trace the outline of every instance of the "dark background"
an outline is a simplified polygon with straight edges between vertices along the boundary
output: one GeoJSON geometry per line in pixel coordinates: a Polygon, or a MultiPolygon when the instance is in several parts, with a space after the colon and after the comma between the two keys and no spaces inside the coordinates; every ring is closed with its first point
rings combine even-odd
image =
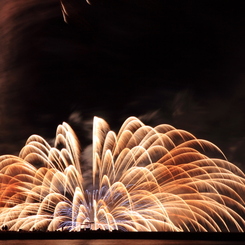
{"type": "Polygon", "coordinates": [[[36,1],[32,0],[1,0],[0,7],[0,129],[0,154],[17,154],[31,134],[38,134],[49,140],[54,138],[57,125],[65,121],[71,124],[80,138],[83,148],[90,144],[91,136],[91,125],[93,116],[103,117],[116,131],[128,116],[138,116],[144,123],[154,126],[161,123],[167,123],[190,132],[199,138],[207,139],[221,148],[231,162],[245,169],[245,110],[244,106],[245,74],[245,28],[243,1],[207,0],[203,1],[173,0],[91,0],[91,6],[82,0],[63,1],[69,15],[67,18],[68,24],[63,21],[59,0],[36,1]]]}

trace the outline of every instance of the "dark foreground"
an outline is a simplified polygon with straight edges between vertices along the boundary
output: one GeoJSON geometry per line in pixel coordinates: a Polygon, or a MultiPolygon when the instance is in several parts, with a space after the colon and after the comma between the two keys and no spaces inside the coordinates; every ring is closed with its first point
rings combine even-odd
{"type": "Polygon", "coordinates": [[[127,232],[111,231],[113,232],[105,231],[95,231],[89,230],[91,231],[75,232],[18,232],[4,231],[0,232],[0,240],[23,240],[21,239],[29,240],[27,239],[34,240],[38,240],[43,239],[47,240],[52,239],[149,239],[154,240],[152,239],[161,240],[199,240],[222,241],[245,241],[245,233],[223,233],[219,232],[215,233],[209,232],[193,232],[187,233],[183,232],[127,232]]]}

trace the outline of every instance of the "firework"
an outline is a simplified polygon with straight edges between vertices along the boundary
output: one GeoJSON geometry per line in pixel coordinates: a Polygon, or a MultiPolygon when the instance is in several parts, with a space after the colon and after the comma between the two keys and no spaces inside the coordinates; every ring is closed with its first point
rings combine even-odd
{"type": "Polygon", "coordinates": [[[126,120],[117,134],[111,130],[106,122],[102,119],[94,117],[93,138],[92,171],[90,179],[84,174],[80,159],[82,153],[76,136],[70,126],[66,122],[58,126],[55,141],[52,148],[41,136],[34,135],[29,138],[18,156],[6,155],[0,157],[0,225],[14,231],[23,230],[35,230],[50,231],[61,230],[78,231],[89,226],[93,229],[136,231],[234,231],[244,232],[245,227],[245,209],[244,205],[245,181],[245,174],[233,164],[227,161],[222,152],[213,144],[204,140],[197,139],[190,133],[165,124],[154,127],[146,126],[137,118],[131,117],[126,120]],[[209,157],[207,152],[215,152],[217,157],[209,157]],[[86,188],[88,181],[92,187],[92,191],[86,188]]]}

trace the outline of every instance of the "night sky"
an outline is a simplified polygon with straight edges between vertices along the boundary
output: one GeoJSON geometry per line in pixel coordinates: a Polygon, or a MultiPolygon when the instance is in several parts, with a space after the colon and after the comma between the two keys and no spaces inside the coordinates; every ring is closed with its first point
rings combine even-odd
{"type": "Polygon", "coordinates": [[[112,129],[117,131],[125,119],[130,116],[135,116],[151,126],[166,123],[193,133],[198,138],[208,139],[222,149],[229,160],[245,170],[245,96],[245,23],[243,1],[207,0],[203,1],[191,0],[92,0],[90,5],[84,0],[63,0],[69,15],[68,24],[64,22],[59,1],[55,0],[36,1],[32,0],[1,0],[0,9],[0,154],[18,154],[30,134],[39,134],[48,140],[54,138],[57,125],[65,121],[73,127],[79,136],[83,148],[91,142],[91,123],[94,116],[102,117],[110,124],[112,129]]]}

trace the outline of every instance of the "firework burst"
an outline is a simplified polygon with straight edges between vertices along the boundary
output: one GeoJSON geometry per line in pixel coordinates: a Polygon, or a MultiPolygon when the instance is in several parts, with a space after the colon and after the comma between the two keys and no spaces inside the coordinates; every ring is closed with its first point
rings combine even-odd
{"type": "Polygon", "coordinates": [[[93,162],[91,178],[86,179],[80,161],[81,152],[77,138],[70,126],[65,123],[58,126],[53,148],[40,136],[34,135],[29,138],[18,156],[6,155],[0,157],[0,225],[5,226],[14,231],[36,229],[46,231],[64,230],[78,231],[87,226],[96,229],[111,230],[118,229],[132,231],[244,231],[245,227],[244,213],[245,175],[238,167],[227,161],[221,151],[214,145],[208,141],[196,139],[192,134],[165,124],[154,127],[146,126],[137,118],[131,117],[126,120],[117,134],[111,131],[107,123],[102,119],[95,117],[93,133],[93,162]],[[203,153],[212,151],[219,154],[219,158],[210,157],[203,153]],[[93,187],[91,191],[86,190],[86,182],[90,182],[93,187]]]}

